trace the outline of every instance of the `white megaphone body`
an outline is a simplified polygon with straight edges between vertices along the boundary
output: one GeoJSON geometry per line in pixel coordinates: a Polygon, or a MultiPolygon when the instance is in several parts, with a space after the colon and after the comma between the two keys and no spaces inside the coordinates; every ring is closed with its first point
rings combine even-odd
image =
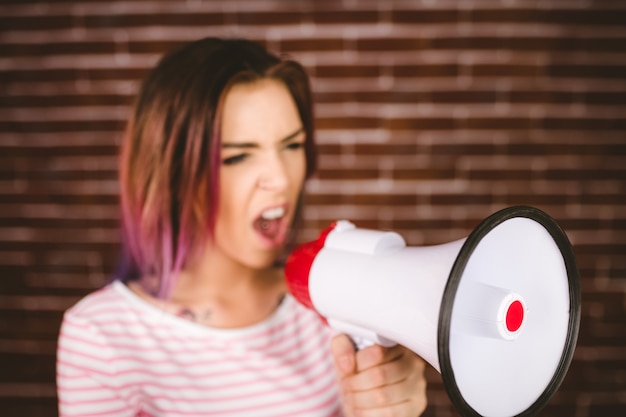
{"type": "Polygon", "coordinates": [[[547,214],[535,208],[519,206],[502,210],[485,219],[466,239],[430,247],[408,247],[397,233],[360,229],[345,220],[337,222],[320,235],[318,240],[299,246],[288,259],[285,269],[289,289],[297,300],[318,312],[334,329],[351,335],[353,339],[386,345],[398,343],[416,352],[440,372],[449,397],[462,415],[494,417],[525,416],[535,415],[547,402],[562,382],[573,356],[580,320],[580,300],[579,277],[571,245],[564,232],[547,214]]]}

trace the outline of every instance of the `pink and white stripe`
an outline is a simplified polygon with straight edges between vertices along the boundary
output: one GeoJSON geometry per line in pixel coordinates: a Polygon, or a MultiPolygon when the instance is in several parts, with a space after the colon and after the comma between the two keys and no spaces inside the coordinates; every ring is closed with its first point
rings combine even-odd
{"type": "Polygon", "coordinates": [[[341,408],[329,344],[331,333],[316,315],[302,307],[288,295],[274,314],[262,323],[242,329],[213,329],[198,325],[165,313],[137,297],[122,283],[116,282],[90,295],[66,312],[60,334],[57,361],[57,381],[60,416],[209,416],[218,415],[241,416],[338,416],[341,408]]]}

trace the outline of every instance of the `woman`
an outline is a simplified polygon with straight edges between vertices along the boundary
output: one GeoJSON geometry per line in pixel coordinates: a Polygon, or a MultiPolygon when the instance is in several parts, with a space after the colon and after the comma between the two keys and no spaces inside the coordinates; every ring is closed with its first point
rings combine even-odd
{"type": "Polygon", "coordinates": [[[345,335],[333,337],[316,315],[297,304],[287,293],[281,268],[275,267],[297,214],[304,181],[316,169],[311,98],[307,75],[298,63],[278,59],[251,41],[211,39],[195,41],[165,56],[143,83],[122,147],[120,172],[122,214],[124,234],[124,254],[119,280],[90,295],[66,312],[59,338],[57,377],[60,415],[165,416],[228,415],[276,416],[379,415],[419,415],[425,407],[424,362],[401,346],[386,349],[376,345],[356,352],[345,335]]]}

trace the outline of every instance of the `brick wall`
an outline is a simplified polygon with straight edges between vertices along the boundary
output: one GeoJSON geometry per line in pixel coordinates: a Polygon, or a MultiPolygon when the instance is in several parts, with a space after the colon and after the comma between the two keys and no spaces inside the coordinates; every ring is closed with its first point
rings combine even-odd
{"type": "MultiPolygon", "coordinates": [[[[563,0],[423,1],[281,1],[275,0],[201,1],[128,1],[40,2],[3,0],[0,4],[0,405],[3,415],[56,416],[54,373],[56,339],[62,311],[88,292],[102,285],[114,271],[119,242],[116,156],[122,130],[139,81],[162,53],[181,42],[211,35],[248,37],[262,42],[276,52],[289,54],[309,68],[314,84],[321,156],[319,174],[309,184],[304,239],[312,238],[332,220],[346,217],[361,226],[397,230],[413,245],[436,244],[466,236],[483,218],[506,205],[529,204],[547,211],[562,225],[574,245],[582,278],[583,303],[581,331],[575,357],[565,382],[541,416],[626,416],[626,3],[622,1],[563,0]]],[[[456,415],[445,394],[439,375],[428,369],[430,405],[425,415],[441,417],[456,415]]]]}

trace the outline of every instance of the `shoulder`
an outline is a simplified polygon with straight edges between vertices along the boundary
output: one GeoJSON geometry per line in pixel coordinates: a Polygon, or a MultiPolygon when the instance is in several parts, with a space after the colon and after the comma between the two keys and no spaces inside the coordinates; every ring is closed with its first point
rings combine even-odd
{"type": "Polygon", "coordinates": [[[70,377],[87,373],[107,375],[111,368],[110,361],[113,355],[109,342],[103,333],[101,323],[102,311],[110,309],[109,305],[116,297],[112,284],[107,286],[86,296],[65,312],[59,334],[57,349],[57,373],[70,377]]]}
{"type": "Polygon", "coordinates": [[[105,315],[115,314],[119,314],[129,307],[128,301],[123,296],[117,287],[124,285],[119,282],[114,282],[87,295],[66,311],[64,315],[64,322],[77,320],[94,322],[105,315]]]}
{"type": "Polygon", "coordinates": [[[69,333],[76,333],[84,335],[95,332],[96,324],[105,315],[109,312],[119,311],[119,307],[123,302],[123,297],[116,291],[115,286],[120,284],[112,283],[87,295],[81,299],[75,304],[65,311],[61,327],[60,337],[62,338],[69,333]]]}
{"type": "Polygon", "coordinates": [[[94,345],[109,345],[112,334],[119,333],[121,329],[130,329],[142,324],[136,320],[137,315],[137,308],[126,293],[125,286],[120,282],[114,282],[87,295],[67,310],[64,314],[59,336],[59,343],[63,343],[80,341],[94,345]]]}
{"type": "Polygon", "coordinates": [[[105,374],[110,373],[115,366],[114,360],[142,351],[136,347],[151,341],[153,329],[154,315],[144,312],[139,304],[133,301],[128,289],[121,282],[115,282],[87,295],[65,312],[59,334],[57,349],[58,363],[79,368],[85,366],[92,371],[96,370],[105,374]]]}

